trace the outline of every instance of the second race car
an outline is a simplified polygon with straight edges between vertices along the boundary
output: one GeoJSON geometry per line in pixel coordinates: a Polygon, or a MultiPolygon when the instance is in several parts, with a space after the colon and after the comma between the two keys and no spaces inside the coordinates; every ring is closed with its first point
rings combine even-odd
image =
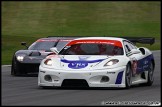
{"type": "Polygon", "coordinates": [[[48,37],[46,38],[41,38],[36,41],[28,47],[25,42],[22,42],[21,45],[23,45],[27,47],[27,49],[21,50],[16,51],[13,56],[12,60],[11,75],[15,75],[16,76],[20,75],[24,75],[32,73],[32,74],[34,73],[38,74],[40,62],[48,55],[53,54],[55,53],[51,51],[50,48],[54,47],[58,47],[57,48],[59,52],[72,38],[60,37],[48,37]]]}

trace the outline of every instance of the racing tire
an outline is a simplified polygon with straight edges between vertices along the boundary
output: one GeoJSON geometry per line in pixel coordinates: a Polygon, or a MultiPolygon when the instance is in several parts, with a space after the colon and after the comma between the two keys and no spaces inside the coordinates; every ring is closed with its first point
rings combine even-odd
{"type": "Polygon", "coordinates": [[[126,67],[125,78],[125,86],[126,84],[125,88],[128,89],[131,87],[132,81],[132,72],[130,64],[129,63],[126,67]]]}
{"type": "Polygon", "coordinates": [[[22,70],[20,67],[20,65],[18,61],[14,60],[14,59],[13,57],[11,70],[11,75],[16,76],[26,75],[26,73],[25,72],[21,72],[22,70]]]}
{"type": "Polygon", "coordinates": [[[151,86],[153,83],[154,79],[153,75],[154,71],[153,63],[151,63],[150,66],[148,73],[148,78],[147,83],[144,84],[147,86],[151,86]]]}
{"type": "Polygon", "coordinates": [[[19,76],[20,74],[20,69],[16,61],[12,61],[11,74],[11,75],[15,76],[19,76]]]}
{"type": "Polygon", "coordinates": [[[40,88],[45,89],[52,89],[56,87],[46,86],[39,86],[40,88]]]}

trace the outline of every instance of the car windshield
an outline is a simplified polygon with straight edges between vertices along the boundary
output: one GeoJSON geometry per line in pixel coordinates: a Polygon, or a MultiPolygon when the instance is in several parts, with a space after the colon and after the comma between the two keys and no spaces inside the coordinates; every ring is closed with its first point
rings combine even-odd
{"type": "Polygon", "coordinates": [[[68,40],[59,40],[59,41],[56,47],[58,51],[62,51],[60,50],[63,49],[64,46],[70,41],[72,40],[68,39],[70,40],[66,39],[68,40]]]}
{"type": "Polygon", "coordinates": [[[65,48],[61,50],[59,54],[64,55],[121,55],[125,54],[123,52],[123,48],[119,46],[117,46],[113,44],[97,43],[82,43],[78,44],[74,44],[70,46],[65,46],[65,48]]]}
{"type": "Polygon", "coordinates": [[[45,51],[49,52],[47,51],[51,52],[50,48],[54,47],[56,45],[57,49],[60,51],[69,41],[60,40],[58,43],[57,42],[57,40],[39,40],[35,42],[27,49],[32,50],[41,50],[45,51]],[[57,43],[58,44],[57,45],[55,44],[57,43]]]}

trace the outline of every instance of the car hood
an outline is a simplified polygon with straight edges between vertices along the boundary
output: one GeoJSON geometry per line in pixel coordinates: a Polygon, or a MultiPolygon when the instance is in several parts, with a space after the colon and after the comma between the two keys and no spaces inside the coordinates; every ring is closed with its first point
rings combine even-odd
{"type": "Polygon", "coordinates": [[[16,55],[19,54],[23,54],[29,56],[41,56],[45,55],[45,56],[49,54],[49,53],[53,53],[52,52],[48,52],[39,50],[20,50],[15,53],[16,55]]]}
{"type": "Polygon", "coordinates": [[[51,53],[53,52],[48,52],[36,50],[20,50],[15,53],[16,58],[18,56],[24,56],[24,60],[20,63],[40,63],[45,57],[51,53]]]}
{"type": "Polygon", "coordinates": [[[109,58],[108,56],[104,55],[61,55],[59,56],[56,57],[56,56],[52,58],[53,62],[53,66],[58,69],[73,70],[87,70],[94,69],[94,67],[97,68],[95,67],[100,67],[102,65],[103,68],[103,64],[100,64],[109,58]]]}

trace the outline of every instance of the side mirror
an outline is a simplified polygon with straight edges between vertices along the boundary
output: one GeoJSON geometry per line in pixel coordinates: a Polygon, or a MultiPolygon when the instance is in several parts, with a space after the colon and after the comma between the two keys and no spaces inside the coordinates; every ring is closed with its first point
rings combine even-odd
{"type": "Polygon", "coordinates": [[[137,49],[133,49],[128,53],[128,57],[129,56],[133,54],[137,54],[142,52],[141,51],[137,49]]]}
{"type": "Polygon", "coordinates": [[[54,48],[50,48],[51,51],[57,54],[59,53],[59,52],[56,47],[52,47],[54,48]]]}
{"type": "Polygon", "coordinates": [[[24,47],[28,48],[27,43],[25,42],[21,42],[21,45],[26,46],[24,47]]]}
{"type": "Polygon", "coordinates": [[[131,52],[132,54],[136,54],[140,53],[140,50],[136,49],[132,49],[131,52]]]}

